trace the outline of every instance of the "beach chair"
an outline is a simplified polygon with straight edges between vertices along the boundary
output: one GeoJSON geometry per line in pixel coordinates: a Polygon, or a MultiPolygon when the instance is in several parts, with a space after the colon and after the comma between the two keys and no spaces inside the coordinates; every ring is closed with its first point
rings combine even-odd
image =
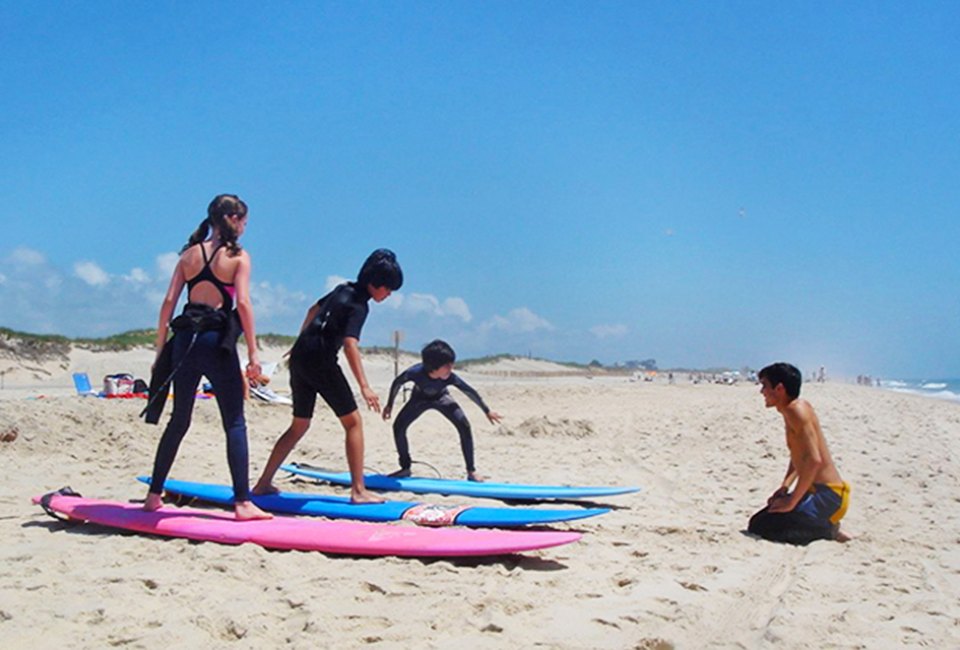
{"type": "MultiPolygon", "coordinates": [[[[287,405],[292,405],[292,399],[288,397],[279,395],[265,385],[250,386],[250,395],[268,403],[287,405]]],[[[276,361],[262,364],[262,374],[270,379],[274,373],[278,365],[276,361]]]]}
{"type": "Polygon", "coordinates": [[[92,388],[89,377],[87,373],[72,373],[73,381],[78,395],[83,396],[98,396],[98,392],[94,391],[92,388]]]}

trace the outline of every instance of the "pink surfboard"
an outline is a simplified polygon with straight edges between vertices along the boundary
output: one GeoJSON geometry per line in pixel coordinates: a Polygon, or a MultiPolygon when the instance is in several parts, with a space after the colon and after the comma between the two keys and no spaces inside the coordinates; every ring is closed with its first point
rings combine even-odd
{"type": "MultiPolygon", "coordinates": [[[[571,543],[580,539],[581,535],[575,532],[545,531],[484,530],[461,528],[426,528],[418,526],[317,520],[278,516],[270,520],[236,521],[230,513],[166,506],[155,512],[145,512],[139,504],[107,501],[53,493],[47,500],[46,508],[67,518],[136,532],[228,544],[254,543],[270,549],[309,550],[335,554],[414,557],[481,556],[504,554],[540,549],[571,543]]],[[[45,497],[34,497],[33,502],[39,504],[45,497]]]]}

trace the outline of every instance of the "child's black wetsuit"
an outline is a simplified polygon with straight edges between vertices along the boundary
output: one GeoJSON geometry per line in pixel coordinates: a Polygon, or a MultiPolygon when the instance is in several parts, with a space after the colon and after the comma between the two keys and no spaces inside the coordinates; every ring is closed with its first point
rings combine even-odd
{"type": "Polygon", "coordinates": [[[386,409],[391,409],[396,395],[403,384],[411,380],[415,384],[410,401],[406,403],[397,416],[393,425],[395,442],[401,468],[408,471],[413,461],[410,456],[406,432],[408,427],[427,410],[432,409],[439,411],[456,427],[460,437],[461,448],[468,472],[475,472],[473,442],[470,424],[461,408],[448,392],[448,386],[454,386],[465,394],[482,409],[485,414],[491,411],[476,391],[453,372],[447,379],[434,379],[429,377],[422,364],[416,364],[403,372],[392,383],[386,409]]]}
{"type": "Polygon", "coordinates": [[[316,317],[301,333],[291,351],[289,362],[294,417],[311,418],[314,411],[317,393],[321,395],[339,418],[358,410],[352,390],[337,361],[337,356],[345,338],[349,336],[358,340],[369,311],[370,296],[367,290],[352,282],[340,285],[317,302],[319,309],[316,317]]]}

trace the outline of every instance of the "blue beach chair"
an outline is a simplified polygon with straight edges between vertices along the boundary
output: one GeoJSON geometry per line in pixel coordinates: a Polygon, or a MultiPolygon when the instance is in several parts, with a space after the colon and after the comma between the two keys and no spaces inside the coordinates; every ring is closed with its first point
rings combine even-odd
{"type": "Polygon", "coordinates": [[[93,390],[87,373],[72,373],[73,381],[78,395],[83,396],[98,396],[98,392],[93,390]]]}

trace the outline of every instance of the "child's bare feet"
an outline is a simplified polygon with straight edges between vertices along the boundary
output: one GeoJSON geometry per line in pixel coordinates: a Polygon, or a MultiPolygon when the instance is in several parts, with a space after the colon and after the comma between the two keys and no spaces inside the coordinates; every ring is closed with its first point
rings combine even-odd
{"type": "Polygon", "coordinates": [[[279,493],[279,489],[275,487],[272,483],[268,483],[264,485],[258,483],[251,489],[251,493],[255,495],[275,495],[279,493]]]}
{"type": "Polygon", "coordinates": [[[141,509],[145,511],[151,512],[159,510],[163,505],[162,496],[157,494],[149,493],[148,494],[141,509]]]}
{"type": "Polygon", "coordinates": [[[838,529],[836,533],[835,540],[839,542],[844,543],[850,541],[855,538],[852,535],[846,532],[838,529]]]}
{"type": "Polygon", "coordinates": [[[235,518],[238,520],[255,520],[272,519],[273,515],[262,510],[250,501],[239,501],[235,503],[235,518]]]}
{"type": "Polygon", "coordinates": [[[384,503],[385,499],[376,494],[364,489],[361,490],[351,489],[351,502],[355,504],[367,504],[384,503]]]}

